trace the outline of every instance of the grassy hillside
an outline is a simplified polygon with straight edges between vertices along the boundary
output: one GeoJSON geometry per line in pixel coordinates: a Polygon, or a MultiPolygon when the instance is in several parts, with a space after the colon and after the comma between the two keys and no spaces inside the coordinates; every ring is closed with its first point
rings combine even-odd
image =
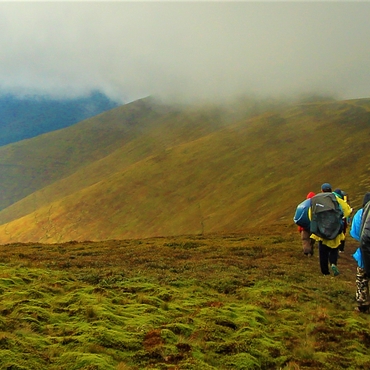
{"type": "MultiPolygon", "coordinates": [[[[146,126],[161,114],[153,109],[144,99],[136,102],[119,107],[113,110],[84,121],[65,129],[56,131],[0,148],[0,182],[2,190],[0,197],[0,209],[3,209],[30,194],[72,174],[89,164],[99,160],[123,145],[141,135],[146,126]]],[[[91,182],[97,181],[93,178],[91,182]]]]}
{"type": "Polygon", "coordinates": [[[17,244],[1,246],[0,255],[1,276],[0,281],[0,369],[55,370],[137,370],[141,369],[236,370],[254,369],[267,370],[297,370],[368,369],[370,365],[369,351],[370,329],[368,315],[354,312],[355,264],[350,255],[357,246],[350,239],[339,261],[340,275],[334,278],[320,275],[317,253],[311,258],[303,258],[298,233],[283,229],[254,228],[243,234],[141,239],[104,242],[90,242],[47,245],[38,244],[17,244]]]}
{"type": "MultiPolygon", "coordinates": [[[[357,207],[369,185],[369,152],[367,140],[370,132],[370,100],[365,99],[354,101],[305,103],[268,111],[263,114],[232,124],[213,110],[173,110],[151,120],[145,131],[125,143],[118,141],[113,151],[95,161],[86,155],[90,162],[76,159],[84,156],[72,157],[76,164],[70,176],[55,182],[1,212],[0,216],[4,223],[0,228],[0,242],[22,241],[57,242],[72,240],[93,240],[149,237],[153,236],[244,231],[247,227],[274,223],[291,224],[295,206],[303,199],[308,191],[318,191],[322,182],[331,182],[334,187],[341,187],[350,194],[352,205],[357,207]]],[[[104,116],[100,116],[104,124],[111,121],[104,116]]]]}
{"type": "MultiPolygon", "coordinates": [[[[198,109],[182,109],[155,104],[151,99],[145,99],[113,110],[108,113],[83,122],[68,129],[45,135],[3,149],[2,194],[4,204],[14,203],[0,214],[0,222],[5,223],[29,213],[41,206],[91,185],[108,176],[124,170],[131,165],[156,153],[161,153],[168,148],[184,142],[191,141],[216,130],[224,124],[223,113],[216,109],[207,109],[207,114],[198,109]]],[[[234,120],[231,113],[227,113],[228,120],[234,120]]]]}

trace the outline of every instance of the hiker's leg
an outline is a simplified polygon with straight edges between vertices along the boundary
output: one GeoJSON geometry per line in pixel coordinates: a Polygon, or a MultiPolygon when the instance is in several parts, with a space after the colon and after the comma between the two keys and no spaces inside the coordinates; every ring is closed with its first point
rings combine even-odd
{"type": "Polygon", "coordinates": [[[319,241],[318,243],[319,255],[320,266],[321,272],[325,275],[330,275],[328,263],[329,253],[330,248],[323,244],[322,241],[319,241]]]}
{"type": "Polygon", "coordinates": [[[357,267],[356,280],[356,301],[359,307],[368,306],[369,304],[369,288],[368,279],[366,275],[365,270],[359,267],[357,267]]]}
{"type": "Polygon", "coordinates": [[[339,248],[339,252],[342,253],[344,252],[345,243],[345,239],[347,227],[348,226],[347,221],[348,220],[344,219],[343,224],[343,228],[342,233],[343,231],[344,238],[341,242],[339,248]]]}
{"type": "Polygon", "coordinates": [[[311,248],[312,252],[311,255],[313,256],[314,255],[314,251],[315,239],[311,238],[310,239],[311,248]]]}
{"type": "Polygon", "coordinates": [[[335,264],[333,265],[337,265],[338,259],[338,255],[339,247],[335,248],[329,248],[329,261],[330,265],[335,264]]]}
{"type": "Polygon", "coordinates": [[[345,244],[345,240],[342,240],[339,247],[339,252],[342,252],[340,253],[344,252],[345,244]]]}
{"type": "Polygon", "coordinates": [[[302,242],[303,252],[305,255],[311,255],[312,253],[311,241],[310,237],[310,233],[306,230],[302,230],[301,233],[301,238],[302,242]]]}
{"type": "Polygon", "coordinates": [[[334,276],[338,276],[340,273],[337,266],[338,256],[339,250],[339,246],[336,248],[330,248],[329,255],[329,259],[330,267],[334,275],[334,276]]]}

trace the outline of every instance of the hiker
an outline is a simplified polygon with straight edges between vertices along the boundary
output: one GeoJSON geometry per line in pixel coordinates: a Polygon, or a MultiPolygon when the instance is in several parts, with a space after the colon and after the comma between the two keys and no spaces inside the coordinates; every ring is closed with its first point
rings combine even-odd
{"type": "MultiPolygon", "coordinates": [[[[365,312],[369,311],[370,306],[369,295],[369,276],[366,272],[360,244],[353,256],[357,263],[356,280],[356,293],[355,298],[358,306],[357,309],[360,312],[365,312]]],[[[352,237],[359,242],[361,242],[361,231],[363,211],[365,206],[370,200],[370,192],[367,192],[364,196],[362,206],[354,215],[352,221],[350,232],[351,237],[352,237]]]]}
{"type": "MultiPolygon", "coordinates": [[[[300,234],[302,243],[303,252],[306,256],[311,257],[314,253],[314,249],[315,239],[314,239],[310,237],[311,234],[308,226],[298,226],[298,230],[300,234]]],[[[306,199],[311,199],[316,194],[313,192],[309,192],[306,197],[306,199]]]]}
{"type": "MultiPolygon", "coordinates": [[[[339,270],[337,266],[339,247],[342,240],[344,240],[344,235],[342,230],[340,218],[345,217],[349,217],[352,211],[349,205],[338,195],[332,191],[332,186],[328,183],[324,183],[321,187],[322,193],[329,193],[335,196],[328,196],[339,204],[340,212],[338,209],[338,227],[334,235],[330,238],[326,238],[322,236],[315,235],[314,231],[319,232],[314,228],[319,225],[312,222],[313,215],[312,214],[314,208],[312,205],[309,211],[309,215],[311,222],[311,227],[310,231],[314,234],[310,236],[318,241],[318,245],[320,266],[321,273],[324,275],[330,275],[329,266],[335,276],[339,275],[339,270]]],[[[316,197],[320,197],[319,193],[316,197]]],[[[313,203],[314,197],[311,199],[313,203]]]]}
{"type": "MultiPolygon", "coordinates": [[[[349,203],[347,193],[340,189],[335,189],[334,192],[335,193],[341,197],[346,203],[349,203]]],[[[344,237],[346,237],[346,232],[348,227],[349,221],[349,217],[344,217],[343,220],[343,231],[344,237]]],[[[344,253],[345,243],[345,238],[341,241],[339,248],[339,253],[344,253]]]]}

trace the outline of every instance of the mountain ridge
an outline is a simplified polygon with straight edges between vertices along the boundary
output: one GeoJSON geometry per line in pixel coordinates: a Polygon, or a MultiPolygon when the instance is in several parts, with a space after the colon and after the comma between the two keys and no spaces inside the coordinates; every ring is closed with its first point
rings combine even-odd
{"type": "Polygon", "coordinates": [[[86,96],[73,98],[53,98],[45,96],[27,96],[21,97],[11,94],[0,93],[0,126],[1,130],[0,141],[0,146],[35,137],[44,133],[68,127],[83,120],[94,116],[119,106],[119,103],[112,100],[99,91],[95,91],[86,96]]]}

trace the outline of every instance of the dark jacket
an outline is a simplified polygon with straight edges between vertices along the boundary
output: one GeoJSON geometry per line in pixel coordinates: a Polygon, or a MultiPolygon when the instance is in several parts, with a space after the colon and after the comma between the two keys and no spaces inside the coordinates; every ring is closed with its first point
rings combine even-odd
{"type": "Polygon", "coordinates": [[[368,276],[370,276],[370,202],[367,202],[363,209],[361,222],[360,243],[360,248],[362,253],[362,257],[365,271],[368,276]]]}

